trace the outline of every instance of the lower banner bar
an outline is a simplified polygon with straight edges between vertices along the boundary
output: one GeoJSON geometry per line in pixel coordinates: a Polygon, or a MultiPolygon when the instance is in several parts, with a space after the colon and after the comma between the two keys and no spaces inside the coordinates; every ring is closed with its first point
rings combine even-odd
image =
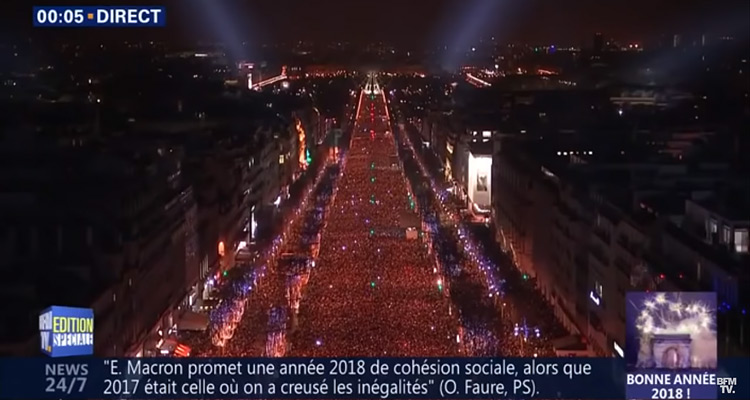
{"type": "MultiPolygon", "coordinates": [[[[198,398],[277,399],[528,399],[625,399],[627,390],[632,393],[636,378],[626,373],[622,359],[608,358],[509,359],[495,358],[231,358],[156,358],[106,359],[86,357],[65,358],[0,358],[0,399],[194,399],[198,398]]],[[[688,399],[686,388],[701,396],[712,393],[720,398],[750,399],[747,380],[749,363],[745,360],[724,360],[721,372],[701,371],[714,377],[677,385],[655,385],[653,381],[645,382],[642,376],[636,391],[640,398],[688,399]],[[737,377],[732,382],[725,377],[737,377]]]]}

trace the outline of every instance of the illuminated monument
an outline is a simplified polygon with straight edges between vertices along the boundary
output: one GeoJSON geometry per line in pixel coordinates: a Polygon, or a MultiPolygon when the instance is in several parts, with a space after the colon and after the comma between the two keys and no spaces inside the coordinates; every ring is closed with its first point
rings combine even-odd
{"type": "Polygon", "coordinates": [[[717,363],[716,302],[716,293],[696,292],[680,292],[636,293],[632,292],[627,294],[628,306],[627,310],[628,318],[627,332],[628,346],[638,350],[628,361],[637,368],[687,369],[692,368],[715,368],[717,363]]]}
{"type": "Polygon", "coordinates": [[[691,368],[691,339],[689,334],[656,334],[651,339],[651,351],[654,368],[681,369],[691,368]]]}

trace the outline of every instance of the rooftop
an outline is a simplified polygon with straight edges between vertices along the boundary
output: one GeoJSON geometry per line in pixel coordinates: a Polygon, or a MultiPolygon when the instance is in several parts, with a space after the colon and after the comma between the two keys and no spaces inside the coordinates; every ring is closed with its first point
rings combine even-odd
{"type": "Polygon", "coordinates": [[[483,142],[469,143],[469,150],[472,155],[482,155],[491,156],[494,151],[494,143],[491,141],[487,142],[483,142]]]}
{"type": "Polygon", "coordinates": [[[730,193],[726,193],[701,200],[690,200],[711,211],[731,221],[750,221],[750,193],[746,190],[735,190],[730,193]]]}
{"type": "Polygon", "coordinates": [[[676,225],[670,223],[665,225],[665,230],[672,236],[685,244],[688,248],[701,254],[705,257],[714,261],[718,264],[727,269],[727,271],[741,277],[747,278],[750,272],[746,267],[749,265],[750,259],[747,255],[736,255],[739,257],[734,257],[729,251],[709,244],[703,241],[676,225]]]}
{"type": "Polygon", "coordinates": [[[640,207],[648,214],[656,216],[663,215],[667,216],[674,215],[683,215],[685,212],[685,197],[682,193],[666,192],[665,193],[655,194],[643,197],[640,202],[640,207]]]}

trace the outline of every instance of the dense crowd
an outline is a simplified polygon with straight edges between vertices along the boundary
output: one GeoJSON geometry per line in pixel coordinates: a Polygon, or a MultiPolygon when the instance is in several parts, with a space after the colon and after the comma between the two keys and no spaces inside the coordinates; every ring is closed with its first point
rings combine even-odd
{"type": "Polygon", "coordinates": [[[392,132],[381,97],[363,101],[347,154],[339,162],[324,166],[283,225],[283,230],[270,244],[261,265],[233,269],[221,289],[222,304],[212,313],[210,332],[190,338],[196,356],[446,356],[462,354],[472,356],[551,356],[550,339],[565,335],[530,282],[521,278],[505,254],[495,251],[471,226],[460,219],[455,199],[436,183],[406,134],[392,132]],[[422,230],[418,238],[406,238],[406,228],[415,225],[422,230]]]}
{"type": "Polygon", "coordinates": [[[407,134],[399,135],[403,146],[402,157],[409,163],[410,179],[416,187],[424,188],[419,197],[423,212],[423,218],[429,230],[438,232],[435,242],[440,259],[449,277],[462,281],[461,285],[466,287],[467,297],[453,296],[458,305],[469,313],[469,321],[461,321],[465,327],[475,327],[472,331],[478,332],[476,342],[481,343],[480,352],[484,354],[493,354],[495,345],[499,346],[497,353],[507,356],[555,356],[550,341],[567,334],[531,281],[527,280],[514,266],[510,257],[498,249],[491,235],[477,235],[477,229],[459,217],[459,207],[463,203],[445,188],[445,183],[431,178],[439,175],[439,162],[430,151],[417,152],[407,134]],[[475,283],[484,280],[483,288],[478,287],[475,283]],[[484,293],[481,299],[477,299],[476,293],[484,293]],[[490,328],[499,326],[499,332],[490,328]],[[441,219],[451,223],[440,223],[441,219]]]}
{"type": "Polygon", "coordinates": [[[314,269],[300,306],[299,323],[291,341],[294,345],[291,354],[297,356],[440,356],[457,354],[456,337],[458,328],[446,294],[438,284],[440,278],[422,240],[406,240],[405,229],[411,220],[417,221],[416,209],[398,158],[395,142],[384,113],[384,104],[379,96],[376,101],[366,101],[362,106],[333,206],[324,229],[318,266],[314,269]]]}
{"type": "Polygon", "coordinates": [[[302,290],[309,277],[310,269],[314,267],[321,230],[324,224],[327,205],[331,203],[336,180],[339,174],[340,166],[334,163],[322,168],[299,201],[296,209],[288,207],[282,231],[271,243],[260,259],[264,261],[259,265],[240,266],[232,269],[220,288],[219,296],[222,300],[218,307],[211,312],[211,322],[209,332],[202,334],[191,334],[184,338],[193,348],[194,355],[203,356],[218,356],[222,355],[243,356],[279,356],[285,353],[287,324],[295,319],[301,297],[302,290]]]}
{"type": "Polygon", "coordinates": [[[445,213],[429,182],[422,171],[409,143],[399,133],[401,156],[410,182],[415,189],[423,224],[423,230],[428,233],[431,250],[446,279],[446,283],[450,288],[450,297],[459,317],[461,328],[462,347],[466,355],[475,356],[486,356],[505,355],[507,346],[504,345],[503,323],[495,300],[504,296],[504,281],[497,276],[494,270],[481,269],[479,261],[484,261],[476,256],[472,257],[463,249],[456,225],[459,221],[457,217],[445,213]]]}

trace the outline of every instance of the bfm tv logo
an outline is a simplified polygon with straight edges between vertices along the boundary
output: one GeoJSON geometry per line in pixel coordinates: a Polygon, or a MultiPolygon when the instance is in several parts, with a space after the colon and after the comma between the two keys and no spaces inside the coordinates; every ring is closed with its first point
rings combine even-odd
{"type": "Polygon", "coordinates": [[[61,357],[89,355],[93,354],[94,313],[92,309],[56,306],[52,306],[44,310],[39,317],[40,344],[42,352],[51,357],[61,357]]]}

